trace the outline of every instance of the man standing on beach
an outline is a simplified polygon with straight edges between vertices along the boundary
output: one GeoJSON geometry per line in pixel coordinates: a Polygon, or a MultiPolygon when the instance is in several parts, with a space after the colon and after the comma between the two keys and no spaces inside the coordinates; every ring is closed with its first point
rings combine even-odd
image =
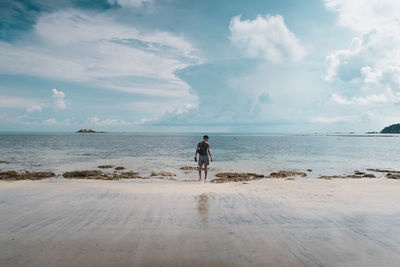
{"type": "Polygon", "coordinates": [[[199,153],[198,166],[199,177],[199,181],[201,181],[201,174],[202,166],[204,165],[205,182],[207,179],[207,167],[209,164],[209,159],[208,154],[210,157],[211,162],[213,159],[210,150],[210,146],[208,142],[209,137],[206,135],[204,136],[203,137],[203,141],[198,143],[195,154],[195,161],[197,161],[197,153],[199,153]]]}

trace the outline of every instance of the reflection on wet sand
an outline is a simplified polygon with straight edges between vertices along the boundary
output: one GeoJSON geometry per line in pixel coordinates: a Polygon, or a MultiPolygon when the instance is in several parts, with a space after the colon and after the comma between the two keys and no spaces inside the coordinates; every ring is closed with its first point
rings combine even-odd
{"type": "Polygon", "coordinates": [[[198,214],[201,219],[203,223],[208,223],[209,215],[209,195],[206,193],[202,193],[204,194],[199,195],[197,199],[197,204],[198,204],[197,208],[198,210],[198,214]]]}
{"type": "Polygon", "coordinates": [[[128,181],[69,180],[59,179],[51,181],[34,181],[0,182],[0,248],[0,266],[27,266],[31,267],[54,266],[60,267],[81,266],[275,266],[400,266],[400,240],[399,181],[386,179],[347,180],[335,180],[327,181],[307,179],[289,182],[281,179],[269,179],[254,181],[246,185],[236,183],[214,184],[158,182],[128,181]]]}

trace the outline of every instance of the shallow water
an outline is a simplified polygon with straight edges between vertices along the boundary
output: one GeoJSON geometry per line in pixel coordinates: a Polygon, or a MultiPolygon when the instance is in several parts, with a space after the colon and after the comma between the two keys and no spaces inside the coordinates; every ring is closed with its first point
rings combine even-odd
{"type": "MultiPolygon", "coordinates": [[[[0,164],[0,170],[53,171],[59,174],[65,171],[85,169],[96,169],[98,165],[111,164],[136,171],[145,177],[153,171],[168,171],[178,174],[179,178],[192,179],[196,177],[195,172],[185,175],[183,171],[178,169],[182,166],[195,166],[193,159],[196,144],[201,140],[201,134],[154,134],[108,133],[85,134],[67,133],[26,133],[22,134],[2,133],[0,137],[0,160],[11,162],[10,164],[0,164]]],[[[308,176],[313,177],[320,175],[352,173],[356,169],[363,170],[370,168],[400,169],[400,139],[396,136],[343,136],[305,135],[254,135],[232,134],[215,134],[210,136],[211,149],[214,159],[211,165],[213,169],[210,173],[211,178],[218,171],[230,171],[267,173],[283,169],[304,171],[312,169],[308,176]]]]}

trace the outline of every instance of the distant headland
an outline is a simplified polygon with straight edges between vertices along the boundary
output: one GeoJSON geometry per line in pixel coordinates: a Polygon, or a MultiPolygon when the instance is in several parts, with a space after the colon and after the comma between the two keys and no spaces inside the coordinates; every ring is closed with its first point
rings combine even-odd
{"type": "Polygon", "coordinates": [[[96,131],[92,129],[80,129],[80,130],[76,132],[78,133],[106,133],[102,131],[100,132],[101,131],[96,131]]]}
{"type": "Polygon", "coordinates": [[[400,123],[396,123],[398,124],[393,124],[384,128],[380,133],[383,134],[389,133],[390,134],[400,134],[400,123]]]}

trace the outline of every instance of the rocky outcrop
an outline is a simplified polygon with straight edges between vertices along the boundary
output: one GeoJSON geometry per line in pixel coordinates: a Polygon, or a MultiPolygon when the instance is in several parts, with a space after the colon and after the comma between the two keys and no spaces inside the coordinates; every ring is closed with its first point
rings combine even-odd
{"type": "Polygon", "coordinates": [[[101,165],[97,167],[100,168],[105,169],[110,168],[114,168],[114,166],[112,165],[101,165]]]}
{"type": "Polygon", "coordinates": [[[246,173],[226,172],[221,172],[223,173],[218,173],[217,172],[216,177],[219,177],[210,181],[216,183],[234,182],[245,181],[260,179],[266,177],[262,174],[250,173],[246,173]]]}
{"type": "Polygon", "coordinates": [[[385,177],[392,179],[400,179],[400,174],[395,174],[389,173],[385,175],[387,176],[385,177]]]}
{"type": "Polygon", "coordinates": [[[63,177],[68,178],[77,178],[94,177],[99,176],[103,174],[101,171],[97,170],[85,170],[81,171],[77,171],[65,172],[63,175],[63,177]]]}
{"type": "Polygon", "coordinates": [[[176,174],[168,172],[152,172],[151,174],[152,178],[154,176],[164,176],[162,177],[166,176],[173,177],[171,176],[176,176],[176,174]]]}
{"type": "Polygon", "coordinates": [[[118,170],[123,170],[126,168],[122,166],[118,166],[113,169],[118,170]]]}
{"type": "Polygon", "coordinates": [[[274,178],[283,178],[294,177],[298,176],[301,177],[306,177],[307,175],[307,174],[303,172],[289,171],[280,171],[278,172],[272,172],[269,177],[274,178]]]}
{"type": "Polygon", "coordinates": [[[77,133],[95,133],[97,132],[91,129],[79,129],[81,130],[77,131],[77,133]]]}
{"type": "Polygon", "coordinates": [[[369,171],[376,172],[389,173],[400,173],[400,171],[393,170],[383,169],[373,169],[370,168],[366,170],[369,171]]]}
{"type": "Polygon", "coordinates": [[[0,180],[39,180],[56,176],[55,173],[51,172],[29,172],[19,173],[15,171],[2,171],[4,172],[0,172],[0,180]]]}
{"type": "Polygon", "coordinates": [[[337,178],[346,179],[352,179],[369,178],[375,178],[377,177],[373,174],[367,174],[367,173],[356,170],[355,172],[354,170],[354,174],[346,175],[338,175],[326,176],[322,176],[318,177],[318,179],[322,179],[329,180],[337,178]]]}
{"type": "Polygon", "coordinates": [[[79,171],[65,172],[63,175],[64,178],[73,179],[89,179],[108,180],[129,179],[141,178],[143,177],[139,176],[137,172],[133,172],[131,171],[127,172],[123,172],[119,174],[117,173],[109,174],[111,173],[104,173],[98,170],[85,170],[83,171],[79,171]]]}
{"type": "Polygon", "coordinates": [[[144,178],[140,176],[139,176],[137,172],[129,171],[126,172],[120,172],[122,173],[115,175],[114,173],[114,177],[115,176],[119,179],[123,178],[124,179],[133,179],[137,178],[146,179],[144,178]]]}

